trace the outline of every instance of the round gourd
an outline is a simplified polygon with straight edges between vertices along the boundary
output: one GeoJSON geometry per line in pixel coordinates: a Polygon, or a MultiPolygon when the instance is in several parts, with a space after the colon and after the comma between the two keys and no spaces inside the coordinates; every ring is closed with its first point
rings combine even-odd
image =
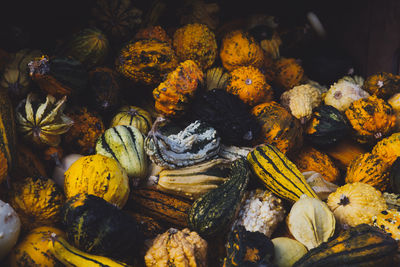
{"type": "Polygon", "coordinates": [[[274,82],[280,87],[284,90],[291,90],[294,86],[299,85],[303,78],[304,74],[304,70],[299,63],[298,64],[294,58],[281,58],[276,61],[274,66],[275,72],[275,77],[274,82]]]}
{"type": "Polygon", "coordinates": [[[139,107],[133,106],[122,106],[117,112],[112,119],[110,124],[110,128],[120,125],[132,126],[135,127],[145,135],[147,135],[148,131],[151,129],[152,121],[151,115],[145,110],[139,107]]]}
{"type": "Polygon", "coordinates": [[[261,47],[257,41],[248,33],[241,30],[237,30],[228,33],[223,39],[220,50],[220,57],[223,65],[226,70],[231,71],[236,68],[242,66],[251,66],[259,68],[263,65],[264,57],[263,51],[261,47]]]}
{"type": "Polygon", "coordinates": [[[380,99],[374,95],[365,99],[361,99],[353,102],[345,112],[346,116],[353,128],[357,141],[361,143],[372,143],[376,140],[388,135],[394,130],[396,119],[393,109],[384,100],[380,99]]]}
{"type": "Polygon", "coordinates": [[[273,263],[280,267],[290,267],[298,260],[308,252],[305,246],[296,240],[285,237],[278,237],[271,240],[274,246],[275,255],[274,256],[273,263]]]}
{"type": "Polygon", "coordinates": [[[230,76],[227,83],[226,89],[228,92],[238,96],[242,101],[251,106],[253,106],[261,102],[266,102],[272,100],[273,94],[272,89],[270,85],[266,83],[264,75],[258,69],[251,66],[242,66],[244,67],[239,67],[230,72],[230,76]]]}
{"type": "Polygon", "coordinates": [[[208,69],[214,62],[217,54],[217,44],[215,36],[213,32],[204,24],[195,23],[193,24],[188,24],[176,30],[173,37],[173,46],[175,50],[177,55],[181,61],[190,60],[195,61],[198,66],[204,70],[208,69]]]}
{"type": "Polygon", "coordinates": [[[58,229],[53,227],[49,227],[43,226],[34,229],[27,234],[18,244],[13,250],[10,255],[10,263],[11,267],[29,266],[42,267],[60,267],[64,266],[61,262],[56,259],[52,253],[48,250],[48,244],[51,239],[51,234],[54,233],[64,238],[66,237],[65,233],[58,229]]]}
{"type": "Polygon", "coordinates": [[[127,201],[130,189],[129,188],[129,181],[126,172],[116,160],[102,155],[97,154],[94,155],[82,157],[75,161],[65,173],[64,191],[67,198],[70,198],[78,194],[83,193],[92,194],[102,198],[111,203],[119,207],[123,207],[127,201]]]}
{"type": "Polygon", "coordinates": [[[373,148],[371,153],[376,155],[382,159],[382,160],[390,165],[392,165],[396,159],[400,156],[400,133],[395,133],[390,136],[383,139],[376,144],[373,148]]]}
{"type": "Polygon", "coordinates": [[[7,255],[17,242],[20,233],[21,223],[18,215],[15,211],[9,204],[4,202],[0,200],[0,221],[2,222],[0,225],[0,261],[7,255]]]}
{"type": "Polygon", "coordinates": [[[32,178],[30,177],[13,184],[10,199],[10,204],[16,211],[18,213],[21,220],[23,229],[30,229],[41,226],[50,226],[59,222],[60,218],[61,207],[64,203],[65,198],[60,188],[55,184],[53,180],[44,178],[32,178]]]}
{"type": "Polygon", "coordinates": [[[400,76],[390,73],[386,72],[381,72],[368,76],[363,85],[363,89],[370,93],[371,95],[373,94],[380,98],[386,99],[399,92],[400,90],[400,76]]]}
{"type": "Polygon", "coordinates": [[[128,176],[134,178],[142,178],[146,177],[147,171],[147,163],[148,165],[146,154],[144,150],[144,136],[138,129],[132,126],[121,125],[107,129],[101,136],[100,136],[96,144],[96,153],[115,159],[125,170],[128,176]]]}
{"type": "Polygon", "coordinates": [[[327,201],[327,204],[334,214],[337,221],[344,227],[353,227],[357,225],[365,223],[368,224],[372,223],[372,217],[376,215],[383,210],[387,210],[387,205],[385,199],[382,197],[382,193],[370,185],[358,182],[347,184],[338,188],[335,192],[330,194],[327,201]]]}
{"type": "Polygon", "coordinates": [[[83,157],[83,155],[77,154],[70,154],[62,158],[59,165],[56,165],[54,168],[52,177],[56,184],[62,188],[64,188],[64,181],[65,177],[64,174],[75,161],[82,157],[83,157]]]}

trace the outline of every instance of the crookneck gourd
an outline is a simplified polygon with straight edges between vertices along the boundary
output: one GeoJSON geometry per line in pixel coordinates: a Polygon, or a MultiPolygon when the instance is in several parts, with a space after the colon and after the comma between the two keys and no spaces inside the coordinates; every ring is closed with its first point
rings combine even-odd
{"type": "Polygon", "coordinates": [[[310,197],[319,198],[307,183],[304,177],[294,164],[274,146],[266,144],[257,147],[247,155],[247,159],[256,175],[264,184],[268,189],[276,195],[285,199],[295,202],[300,199],[301,195],[305,194],[310,197]]]}
{"type": "Polygon", "coordinates": [[[214,158],[218,153],[220,146],[220,140],[215,129],[200,121],[195,121],[183,129],[177,126],[163,118],[159,117],[154,123],[152,128],[145,140],[145,150],[151,161],[158,165],[171,169],[181,167],[193,165],[214,158]]]}
{"type": "Polygon", "coordinates": [[[47,95],[45,102],[44,102],[35,95],[30,93],[25,100],[22,101],[18,106],[16,111],[17,127],[18,132],[28,141],[38,146],[58,146],[61,140],[60,135],[66,133],[73,124],[73,120],[63,113],[66,100],[66,96],[57,101],[53,96],[47,95]]]}
{"type": "Polygon", "coordinates": [[[152,119],[150,113],[143,109],[139,107],[133,106],[122,106],[116,113],[112,119],[110,124],[110,128],[120,125],[133,126],[143,133],[142,134],[147,136],[147,134],[151,128],[152,124],[152,119]]]}

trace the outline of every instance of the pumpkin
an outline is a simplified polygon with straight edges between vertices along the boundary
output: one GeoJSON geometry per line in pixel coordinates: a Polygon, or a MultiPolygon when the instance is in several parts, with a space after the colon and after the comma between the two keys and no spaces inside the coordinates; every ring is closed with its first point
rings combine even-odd
{"type": "Polygon", "coordinates": [[[244,103],[236,96],[229,93],[222,89],[213,89],[197,96],[194,100],[187,115],[193,120],[199,120],[212,126],[218,133],[221,138],[221,142],[227,145],[249,146],[255,142],[259,136],[261,128],[254,116],[250,112],[250,107],[244,103]]]}
{"type": "Polygon", "coordinates": [[[155,107],[158,113],[167,117],[177,117],[182,116],[193,98],[196,91],[199,86],[202,85],[204,76],[202,71],[194,61],[190,60],[186,60],[179,65],[175,70],[169,73],[165,81],[159,84],[158,87],[153,90],[153,96],[155,100],[155,107]]]}
{"type": "Polygon", "coordinates": [[[390,165],[392,165],[396,159],[400,156],[400,133],[394,133],[388,137],[384,138],[376,144],[373,148],[371,153],[376,155],[382,159],[385,162],[390,165]]]}
{"type": "Polygon", "coordinates": [[[146,177],[147,171],[147,158],[144,149],[144,137],[138,129],[132,126],[119,125],[115,127],[107,129],[98,139],[96,146],[96,153],[115,159],[125,170],[129,177],[138,179],[146,177]]]}
{"type": "Polygon", "coordinates": [[[230,179],[221,185],[219,187],[208,192],[195,201],[189,211],[188,224],[190,229],[194,230],[202,236],[214,236],[221,235],[225,232],[232,222],[239,207],[247,185],[249,180],[250,170],[245,159],[242,158],[232,162],[231,169],[230,179]]]}
{"type": "Polygon", "coordinates": [[[220,57],[224,68],[230,71],[238,67],[245,66],[252,66],[256,68],[260,68],[263,64],[264,60],[264,56],[263,51],[258,42],[247,32],[240,30],[235,30],[226,34],[223,39],[220,49],[220,57]]]}
{"type": "Polygon", "coordinates": [[[120,100],[120,88],[119,77],[117,73],[113,70],[107,67],[97,67],[89,72],[89,91],[90,97],[88,98],[89,104],[96,110],[100,112],[104,113],[108,111],[113,111],[119,106],[120,100]]]}
{"type": "Polygon", "coordinates": [[[275,147],[267,144],[258,146],[248,154],[247,159],[254,173],[269,190],[276,195],[287,200],[295,202],[299,200],[301,195],[305,194],[311,197],[319,198],[307,183],[304,177],[294,164],[282,153],[275,147]]]}
{"type": "Polygon", "coordinates": [[[338,169],[335,165],[331,158],[325,153],[318,150],[312,147],[308,146],[303,148],[300,153],[294,156],[293,162],[300,171],[301,172],[316,171],[314,172],[320,173],[325,180],[334,183],[338,182],[340,178],[340,174],[338,169]]]}
{"type": "Polygon", "coordinates": [[[29,146],[27,146],[19,142],[16,147],[15,156],[15,163],[18,168],[13,168],[11,175],[14,179],[19,180],[23,179],[27,177],[48,177],[42,158],[32,151],[29,146]]]}
{"type": "Polygon", "coordinates": [[[216,130],[205,123],[198,120],[190,124],[183,129],[176,124],[167,121],[160,116],[153,124],[153,128],[149,133],[145,140],[145,150],[152,162],[160,166],[171,169],[176,168],[194,165],[216,157],[220,148],[220,138],[217,134],[216,130]]]}
{"type": "Polygon", "coordinates": [[[239,226],[229,233],[227,242],[226,247],[226,252],[227,256],[224,261],[223,267],[244,266],[271,266],[271,261],[274,256],[274,246],[270,239],[269,239],[264,235],[258,232],[247,231],[243,226],[239,226]]]}
{"type": "Polygon", "coordinates": [[[177,57],[172,47],[168,43],[154,39],[146,39],[142,40],[139,40],[129,43],[122,48],[116,61],[116,67],[119,73],[128,78],[136,82],[140,82],[149,85],[155,85],[161,82],[162,78],[177,67],[178,63],[177,57]]]}
{"type": "Polygon", "coordinates": [[[67,57],[71,57],[81,62],[85,66],[89,69],[95,66],[102,64],[105,60],[107,56],[110,49],[108,40],[106,36],[103,32],[96,28],[84,28],[75,34],[60,47],[58,52],[59,54],[67,57]]]}
{"type": "Polygon", "coordinates": [[[383,210],[387,209],[387,205],[384,198],[382,197],[382,193],[370,185],[358,182],[347,184],[338,188],[335,192],[329,195],[327,202],[328,205],[334,214],[337,221],[344,227],[353,227],[360,224],[366,223],[368,224],[372,222],[371,218],[383,210]]]}
{"type": "Polygon", "coordinates": [[[152,123],[152,119],[150,114],[145,110],[139,107],[133,106],[122,106],[117,112],[112,119],[110,124],[110,128],[120,125],[132,126],[137,128],[143,135],[147,135],[148,131],[151,129],[152,123]]]}
{"type": "Polygon", "coordinates": [[[355,132],[355,136],[358,142],[363,143],[369,142],[369,143],[388,135],[394,130],[396,119],[392,108],[384,100],[380,99],[375,96],[372,96],[365,99],[361,99],[353,102],[345,112],[345,114],[353,128],[355,132]]]}
{"type": "Polygon", "coordinates": [[[279,104],[273,101],[257,105],[252,109],[252,113],[257,119],[262,128],[260,136],[257,143],[267,143],[276,146],[283,154],[292,153],[302,146],[303,139],[301,123],[295,118],[283,107],[279,104]]]}
{"type": "Polygon", "coordinates": [[[337,143],[343,139],[348,135],[350,128],[346,117],[338,110],[332,106],[327,105],[323,105],[316,108],[312,114],[311,118],[306,127],[304,132],[305,134],[305,138],[312,144],[321,147],[329,147],[337,143]]]}
{"type": "Polygon", "coordinates": [[[0,199],[0,219],[2,222],[0,226],[0,260],[2,260],[11,250],[17,242],[20,233],[21,223],[18,215],[15,211],[9,204],[4,202],[0,199]]]}
{"type": "Polygon", "coordinates": [[[207,242],[199,236],[197,232],[192,232],[187,228],[180,230],[173,228],[171,228],[162,234],[157,236],[151,243],[150,247],[147,251],[145,257],[145,262],[147,267],[166,266],[170,265],[194,267],[207,267],[207,242]]]}
{"type": "Polygon", "coordinates": [[[110,37],[110,41],[118,41],[116,42],[125,41],[132,37],[134,30],[138,28],[142,22],[142,11],[132,5],[131,1],[127,0],[100,0],[95,2],[91,12],[93,17],[93,21],[95,25],[101,29],[110,37]]]}
{"type": "Polygon", "coordinates": [[[16,130],[14,110],[11,101],[6,92],[0,90],[0,185],[7,177],[7,176],[12,169],[16,143],[16,130]]]}
{"type": "Polygon", "coordinates": [[[188,24],[184,26],[177,29],[174,34],[173,39],[173,46],[180,61],[193,60],[201,69],[205,70],[209,68],[214,62],[217,55],[217,44],[215,36],[213,32],[204,24],[195,23],[193,24],[188,24]]]}
{"type": "Polygon", "coordinates": [[[77,154],[69,154],[62,158],[59,163],[54,167],[53,172],[52,178],[55,182],[56,184],[62,188],[64,188],[64,174],[75,161],[80,158],[84,156],[83,155],[77,154]]]}
{"type": "Polygon", "coordinates": [[[56,97],[61,97],[66,95],[78,99],[85,90],[88,84],[88,74],[84,66],[77,60],[67,57],[58,57],[50,58],[44,55],[43,56],[32,61],[28,64],[29,70],[29,74],[33,81],[37,83],[41,90],[56,97]]]}
{"type": "Polygon", "coordinates": [[[172,41],[165,30],[160,26],[159,25],[155,26],[150,25],[145,28],[142,28],[137,31],[134,38],[137,40],[144,39],[155,39],[166,42],[172,45],[172,41]]]}
{"type": "Polygon", "coordinates": [[[393,73],[383,72],[378,72],[367,77],[363,85],[363,89],[372,95],[373,94],[380,98],[387,99],[393,95],[400,92],[400,76],[391,74],[393,73]]]}
{"type": "Polygon", "coordinates": [[[305,246],[296,240],[285,237],[278,237],[271,240],[274,246],[274,256],[273,263],[280,267],[290,267],[304,255],[308,252],[305,246]]]}
{"type": "Polygon", "coordinates": [[[277,85],[285,91],[291,89],[295,86],[300,84],[303,79],[304,74],[304,70],[300,64],[293,58],[284,58],[282,57],[277,60],[274,65],[275,74],[274,81],[277,85]]]}
{"type": "Polygon", "coordinates": [[[130,216],[116,206],[111,204],[103,199],[94,195],[78,194],[67,201],[63,207],[62,212],[63,223],[68,239],[75,246],[85,252],[108,257],[127,262],[131,262],[138,256],[139,250],[143,245],[144,237],[140,230],[138,223],[130,216]]]}
{"type": "Polygon", "coordinates": [[[225,71],[222,67],[216,67],[208,69],[205,75],[206,86],[207,90],[220,89],[225,89],[229,78],[229,73],[225,71]]]}
{"type": "Polygon", "coordinates": [[[395,240],[377,228],[366,224],[362,224],[341,232],[336,238],[331,239],[315,249],[311,250],[296,262],[293,267],[331,266],[378,266],[382,265],[393,266],[393,261],[397,248],[397,244],[395,240]]]}
{"type": "Polygon", "coordinates": [[[272,100],[273,94],[272,89],[270,85],[266,83],[264,75],[258,69],[251,66],[244,66],[236,68],[230,72],[230,76],[227,82],[226,90],[230,93],[238,96],[242,101],[251,106],[255,106],[261,102],[266,102],[272,100]]]}
{"type": "Polygon", "coordinates": [[[94,155],[82,157],[75,161],[65,173],[64,190],[65,194],[68,199],[78,194],[83,193],[92,194],[102,198],[111,203],[119,207],[123,207],[127,201],[130,190],[128,177],[125,171],[116,160],[102,155],[98,154],[94,155]]]}
{"type": "Polygon", "coordinates": [[[397,241],[399,241],[400,239],[400,213],[398,210],[394,209],[390,209],[382,211],[380,213],[372,217],[373,225],[379,228],[384,231],[390,236],[397,241]]]}
{"type": "Polygon", "coordinates": [[[105,130],[105,126],[104,125],[101,117],[95,112],[90,111],[85,107],[81,107],[70,110],[66,114],[75,122],[63,139],[64,145],[70,153],[91,154],[94,152],[97,139],[98,139],[105,130]]]}
{"type": "Polygon", "coordinates": [[[10,255],[10,263],[11,267],[27,266],[48,267],[61,267],[64,265],[59,261],[57,260],[48,248],[48,244],[51,239],[51,234],[54,233],[61,237],[66,237],[64,232],[57,228],[46,226],[41,226],[30,231],[18,244],[13,250],[10,255]]]}
{"type": "Polygon", "coordinates": [[[64,203],[65,198],[60,188],[51,179],[43,178],[28,177],[13,184],[10,199],[10,204],[16,211],[18,213],[22,223],[22,228],[26,230],[41,226],[50,226],[54,225],[60,221],[61,208],[64,203]]]}
{"type": "Polygon", "coordinates": [[[352,161],[347,170],[345,182],[350,183],[359,182],[371,185],[382,192],[386,190],[389,185],[389,176],[391,165],[389,165],[381,158],[374,154],[368,153],[364,153],[359,156],[352,161]]]}

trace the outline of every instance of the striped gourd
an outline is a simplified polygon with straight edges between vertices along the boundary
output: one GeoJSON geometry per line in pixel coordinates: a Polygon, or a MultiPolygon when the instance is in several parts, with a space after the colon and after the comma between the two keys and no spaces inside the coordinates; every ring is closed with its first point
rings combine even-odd
{"type": "Polygon", "coordinates": [[[204,163],[203,163],[183,168],[171,170],[166,169],[161,171],[158,176],[157,188],[162,191],[187,198],[191,199],[195,199],[209,191],[216,188],[228,179],[230,171],[230,161],[222,159],[215,159],[204,163]]]}
{"type": "Polygon", "coordinates": [[[118,110],[116,114],[113,118],[110,124],[110,127],[114,127],[118,125],[124,125],[133,126],[140,130],[143,134],[147,135],[148,132],[151,128],[152,122],[151,115],[145,110],[141,108],[134,106],[123,106],[118,110]]]}
{"type": "Polygon", "coordinates": [[[141,132],[136,128],[132,126],[127,126],[121,125],[107,129],[99,138],[96,144],[96,153],[113,158],[119,162],[121,166],[125,169],[129,177],[138,178],[144,178],[147,173],[147,161],[146,154],[144,150],[144,138],[141,132]]]}
{"type": "Polygon", "coordinates": [[[318,198],[316,194],[307,183],[304,177],[294,164],[274,146],[266,144],[258,147],[248,154],[247,158],[251,165],[253,170],[269,190],[278,196],[289,200],[296,201],[304,194],[309,195],[307,196],[318,198]]]}

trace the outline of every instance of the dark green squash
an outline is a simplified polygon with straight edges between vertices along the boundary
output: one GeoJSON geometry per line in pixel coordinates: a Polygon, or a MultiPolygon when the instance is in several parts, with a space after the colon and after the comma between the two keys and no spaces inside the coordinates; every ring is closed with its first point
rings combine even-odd
{"type": "Polygon", "coordinates": [[[194,230],[202,236],[207,237],[219,234],[224,234],[229,227],[231,222],[235,215],[239,207],[247,185],[249,180],[250,170],[246,160],[242,158],[232,162],[230,179],[215,189],[202,196],[194,202],[189,212],[189,219],[188,224],[190,229],[194,230]]]}
{"type": "Polygon", "coordinates": [[[315,109],[312,115],[312,119],[310,120],[308,125],[305,131],[306,138],[312,145],[323,147],[330,146],[340,141],[346,137],[349,133],[350,128],[346,118],[341,112],[332,106],[328,105],[324,105],[315,109]]]}
{"type": "Polygon", "coordinates": [[[378,228],[365,224],[361,224],[342,232],[338,237],[331,239],[317,247],[312,249],[293,265],[293,267],[307,267],[322,266],[327,267],[350,266],[361,266],[365,267],[386,266],[393,266],[393,260],[398,247],[396,241],[378,228]]]}
{"type": "Polygon", "coordinates": [[[229,233],[226,248],[227,257],[225,258],[223,267],[231,267],[238,266],[242,267],[261,266],[265,266],[272,267],[273,265],[271,262],[274,256],[274,246],[271,240],[269,239],[263,234],[259,232],[253,232],[247,231],[243,226],[239,226],[229,233]]]}
{"type": "Polygon", "coordinates": [[[103,199],[93,195],[77,195],[66,202],[62,210],[63,223],[68,239],[74,246],[87,253],[109,257],[118,260],[129,263],[134,261],[143,245],[144,237],[137,222],[130,216],[115,206],[107,202],[103,199]]]}
{"type": "Polygon", "coordinates": [[[98,67],[89,72],[89,94],[87,98],[92,107],[98,112],[103,113],[115,110],[119,105],[121,99],[120,96],[120,86],[118,74],[113,70],[107,67],[98,67]]]}
{"type": "Polygon", "coordinates": [[[391,167],[389,177],[391,188],[394,193],[400,193],[400,157],[398,157],[394,162],[391,167]]]}

